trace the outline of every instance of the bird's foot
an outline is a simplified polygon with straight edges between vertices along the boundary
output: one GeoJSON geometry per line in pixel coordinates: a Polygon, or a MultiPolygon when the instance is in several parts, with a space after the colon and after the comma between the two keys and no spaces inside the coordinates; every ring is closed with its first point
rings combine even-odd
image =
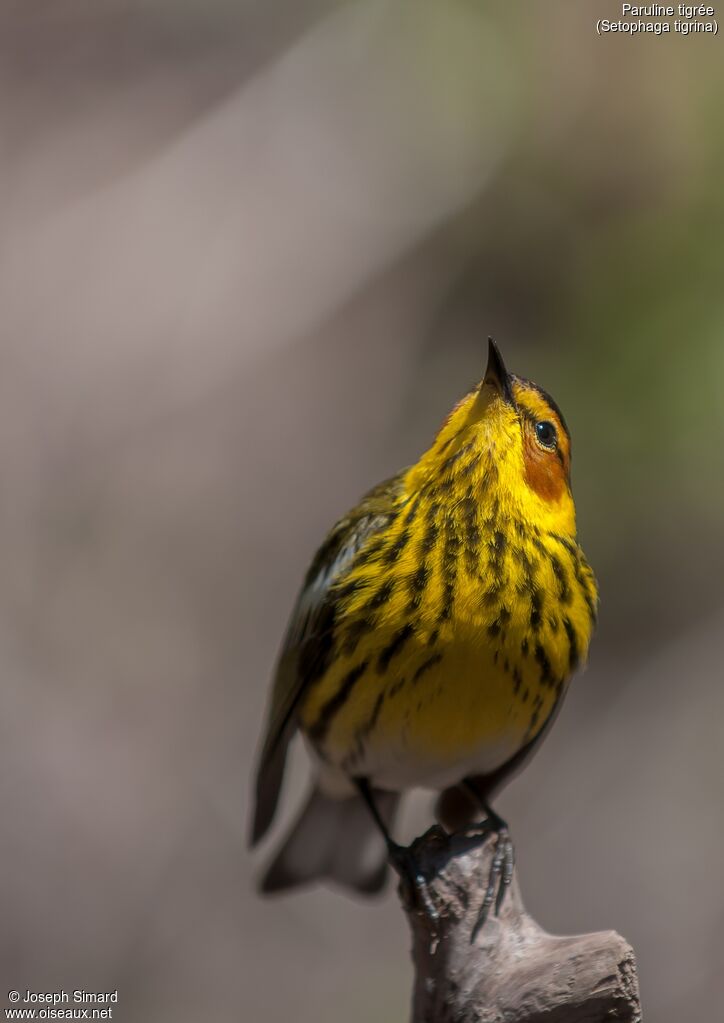
{"type": "Polygon", "coordinates": [[[399,845],[393,841],[388,841],[388,860],[400,878],[402,895],[408,905],[419,907],[433,924],[439,920],[439,913],[431,896],[427,878],[420,867],[412,847],[399,845]]]}
{"type": "Polygon", "coordinates": [[[482,841],[486,841],[492,834],[497,836],[487,880],[487,884],[478,917],[471,936],[471,942],[475,939],[487,920],[491,910],[498,916],[513,879],[515,862],[515,853],[513,844],[506,822],[492,811],[487,818],[468,832],[471,836],[479,836],[482,841]]]}

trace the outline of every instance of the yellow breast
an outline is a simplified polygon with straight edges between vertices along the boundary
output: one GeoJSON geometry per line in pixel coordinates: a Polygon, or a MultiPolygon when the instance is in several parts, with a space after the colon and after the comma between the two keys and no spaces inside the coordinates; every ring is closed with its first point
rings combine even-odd
{"type": "Polygon", "coordinates": [[[561,696],[574,669],[586,654],[594,617],[595,584],[577,543],[482,505],[466,490],[453,506],[429,494],[411,499],[390,528],[369,543],[338,587],[333,652],[327,669],[307,694],[300,712],[300,726],[325,760],[350,775],[362,775],[389,787],[446,784],[473,770],[483,772],[500,766],[539,733],[561,696]]]}

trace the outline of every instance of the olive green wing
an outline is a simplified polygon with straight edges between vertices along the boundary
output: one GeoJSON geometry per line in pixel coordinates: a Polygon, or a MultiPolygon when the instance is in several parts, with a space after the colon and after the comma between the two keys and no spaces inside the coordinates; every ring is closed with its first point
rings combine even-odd
{"type": "Polygon", "coordinates": [[[389,525],[396,515],[403,498],[403,472],[380,484],[367,494],[355,508],[335,524],[312,561],[292,614],[276,668],[265,739],[256,776],[256,795],[251,844],[256,843],[267,830],[274,816],[282,783],[288,745],[296,730],[295,710],[308,682],[321,675],[332,652],[334,629],[335,601],[330,591],[350,566],[355,556],[375,534],[389,525]]]}

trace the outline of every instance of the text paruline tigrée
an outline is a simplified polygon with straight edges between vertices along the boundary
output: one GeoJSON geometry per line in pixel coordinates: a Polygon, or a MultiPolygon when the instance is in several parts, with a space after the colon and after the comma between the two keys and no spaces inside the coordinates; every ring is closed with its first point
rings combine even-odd
{"type": "Polygon", "coordinates": [[[718,34],[718,25],[715,14],[715,7],[708,5],[694,5],[679,3],[673,5],[651,4],[638,5],[622,2],[620,20],[602,18],[597,21],[596,26],[598,34],[618,33],[632,35],[645,33],[660,35],[673,32],[681,35],[700,34],[718,34]]]}

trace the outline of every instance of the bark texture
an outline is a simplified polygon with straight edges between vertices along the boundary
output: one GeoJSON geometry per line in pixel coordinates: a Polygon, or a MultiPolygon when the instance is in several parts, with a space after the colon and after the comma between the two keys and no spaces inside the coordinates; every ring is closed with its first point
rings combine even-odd
{"type": "Polygon", "coordinates": [[[492,910],[483,927],[476,928],[497,839],[459,834],[450,836],[438,825],[416,840],[411,850],[420,875],[427,880],[422,893],[403,876],[400,885],[400,897],[412,930],[415,973],[412,1023],[594,1023],[616,1021],[639,1023],[641,1014],[634,950],[614,931],[566,937],[548,935],[524,910],[515,873],[498,916],[492,910]]]}

